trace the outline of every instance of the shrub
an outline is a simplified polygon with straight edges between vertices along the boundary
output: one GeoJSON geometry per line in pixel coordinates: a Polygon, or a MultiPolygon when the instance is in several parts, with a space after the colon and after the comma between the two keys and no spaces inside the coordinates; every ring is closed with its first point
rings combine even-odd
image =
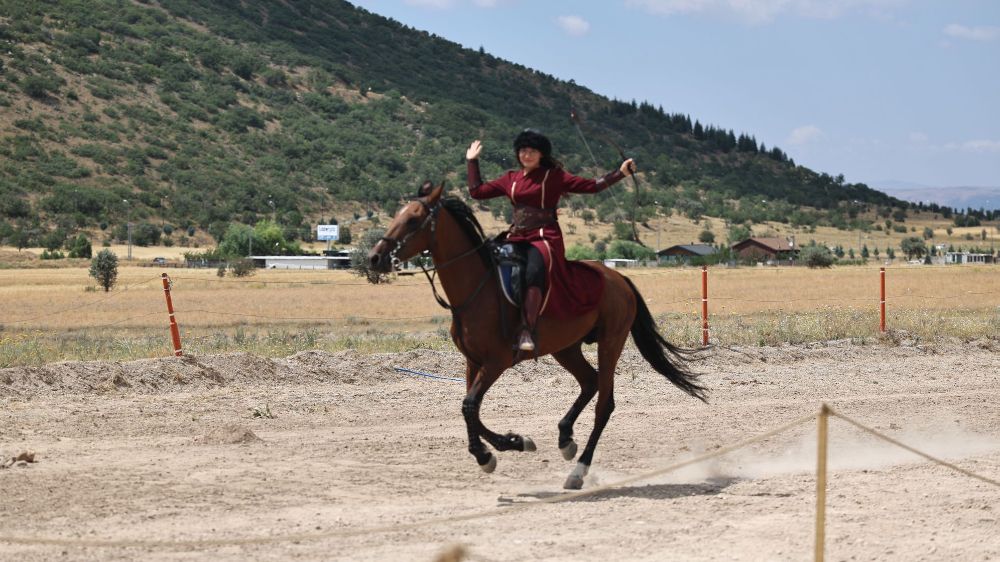
{"type": "Polygon", "coordinates": [[[615,240],[608,246],[607,253],[607,257],[612,258],[643,260],[651,260],[655,259],[655,252],[651,249],[643,246],[637,243],[625,240],[615,240]]]}
{"type": "Polygon", "coordinates": [[[69,258],[92,258],[92,247],[88,238],[84,234],[79,234],[69,245],[69,258]]]}
{"type": "Polygon", "coordinates": [[[115,285],[117,279],[118,269],[118,262],[117,257],[112,251],[105,249],[100,252],[93,258],[89,272],[90,276],[94,278],[106,293],[115,285]]]}
{"type": "Polygon", "coordinates": [[[29,96],[36,99],[44,99],[48,97],[50,93],[57,93],[60,85],[60,80],[54,77],[36,75],[32,75],[25,78],[20,84],[21,89],[29,96]]]}
{"type": "Polygon", "coordinates": [[[801,253],[801,260],[810,268],[828,268],[832,266],[835,260],[833,253],[826,246],[812,245],[804,247],[801,253]]]}
{"type": "Polygon", "coordinates": [[[149,246],[159,244],[161,236],[161,229],[154,225],[147,222],[143,222],[133,227],[133,243],[139,246],[149,246]]]}
{"type": "Polygon", "coordinates": [[[631,223],[619,222],[614,223],[613,227],[614,229],[614,238],[621,240],[632,240],[634,235],[631,223]]]}
{"type": "Polygon", "coordinates": [[[250,276],[255,273],[255,266],[253,260],[247,259],[239,259],[241,260],[236,260],[230,264],[230,269],[234,277],[240,278],[250,276]]]}
{"type": "Polygon", "coordinates": [[[41,239],[41,245],[49,251],[54,251],[63,246],[66,240],[67,234],[64,230],[58,228],[44,234],[41,239]]]}
{"type": "Polygon", "coordinates": [[[594,248],[590,248],[579,244],[575,244],[566,249],[566,260],[596,260],[600,257],[598,253],[594,248]]]}
{"type": "Polygon", "coordinates": [[[66,256],[61,252],[57,250],[50,251],[48,250],[43,250],[42,254],[40,255],[40,259],[45,260],[49,260],[62,259],[66,256]]]}
{"type": "Polygon", "coordinates": [[[369,267],[368,254],[373,247],[379,242],[385,233],[384,229],[374,228],[366,231],[362,234],[351,255],[351,266],[354,273],[361,277],[365,277],[370,282],[375,284],[389,282],[388,275],[374,271],[369,267]]]}
{"type": "Polygon", "coordinates": [[[917,237],[908,237],[900,242],[900,249],[906,254],[907,259],[920,258],[926,253],[926,247],[923,240],[917,237]]]}

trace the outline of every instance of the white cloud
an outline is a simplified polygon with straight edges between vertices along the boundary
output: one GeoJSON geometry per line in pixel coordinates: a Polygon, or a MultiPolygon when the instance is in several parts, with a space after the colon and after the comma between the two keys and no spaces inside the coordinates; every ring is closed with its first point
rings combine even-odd
{"type": "Polygon", "coordinates": [[[455,3],[455,0],[404,0],[405,4],[416,7],[438,9],[447,9],[453,7],[455,3]]]}
{"type": "Polygon", "coordinates": [[[951,150],[959,150],[965,152],[969,152],[982,153],[986,152],[993,153],[1000,153],[1000,141],[984,139],[978,139],[957,143],[947,143],[944,148],[951,150]]]}
{"type": "Polygon", "coordinates": [[[981,26],[969,27],[962,25],[953,23],[945,27],[943,31],[945,35],[955,38],[978,41],[991,41],[1000,38],[1000,27],[994,26],[981,26]]]}
{"type": "Polygon", "coordinates": [[[849,12],[862,11],[878,14],[909,0],[626,0],[626,5],[641,8],[651,13],[664,15],[685,14],[699,14],[722,15],[736,18],[752,24],[760,24],[767,23],[782,15],[789,15],[817,19],[831,19],[839,17],[849,12]]]}
{"type": "Polygon", "coordinates": [[[570,35],[577,36],[582,36],[588,33],[590,29],[590,23],[579,16],[572,15],[568,16],[560,16],[556,19],[557,23],[561,29],[570,35]]]}
{"type": "Polygon", "coordinates": [[[922,132],[911,132],[909,135],[910,142],[920,144],[926,143],[929,139],[928,135],[922,132]]]}
{"type": "Polygon", "coordinates": [[[803,145],[821,138],[823,133],[819,128],[813,125],[807,125],[796,128],[792,131],[788,138],[788,144],[795,145],[803,145]]]}

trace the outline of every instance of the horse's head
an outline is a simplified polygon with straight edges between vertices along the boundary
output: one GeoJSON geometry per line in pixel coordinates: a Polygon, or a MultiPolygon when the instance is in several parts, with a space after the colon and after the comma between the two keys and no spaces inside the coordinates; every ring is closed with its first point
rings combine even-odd
{"type": "Polygon", "coordinates": [[[417,197],[401,208],[387,229],[385,235],[370,251],[368,257],[370,267],[373,271],[388,272],[399,262],[404,261],[430,248],[438,214],[441,207],[440,201],[444,188],[444,182],[435,187],[431,182],[427,181],[419,188],[417,197]]]}

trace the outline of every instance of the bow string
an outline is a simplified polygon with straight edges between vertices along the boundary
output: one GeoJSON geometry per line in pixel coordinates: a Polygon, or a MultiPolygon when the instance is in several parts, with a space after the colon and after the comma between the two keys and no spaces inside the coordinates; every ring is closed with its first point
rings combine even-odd
{"type": "MultiPolygon", "coordinates": [[[[637,208],[640,195],[640,185],[636,176],[634,164],[629,167],[634,185],[634,197],[633,206],[630,219],[632,230],[633,241],[643,246],[645,246],[639,238],[636,226],[636,220],[637,208]]],[[[570,117],[587,151],[590,155],[595,167],[601,168],[583,133],[581,120],[575,109],[571,108],[570,117]]],[[[591,132],[600,139],[615,149],[624,163],[628,158],[624,150],[614,141],[606,135],[600,133],[592,130],[591,132]]],[[[615,203],[616,207],[621,208],[613,192],[609,190],[615,203]]]]}

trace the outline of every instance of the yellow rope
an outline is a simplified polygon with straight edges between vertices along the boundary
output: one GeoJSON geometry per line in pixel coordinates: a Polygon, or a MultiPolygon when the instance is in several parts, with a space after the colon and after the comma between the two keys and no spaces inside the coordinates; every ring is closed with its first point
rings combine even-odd
{"type": "Polygon", "coordinates": [[[862,430],[899,447],[933,462],[949,468],[965,475],[995,486],[1000,487],[1000,481],[995,480],[982,476],[943,460],[922,452],[907,445],[884,434],[866,426],[834,410],[830,409],[830,414],[835,416],[862,430]]]}

